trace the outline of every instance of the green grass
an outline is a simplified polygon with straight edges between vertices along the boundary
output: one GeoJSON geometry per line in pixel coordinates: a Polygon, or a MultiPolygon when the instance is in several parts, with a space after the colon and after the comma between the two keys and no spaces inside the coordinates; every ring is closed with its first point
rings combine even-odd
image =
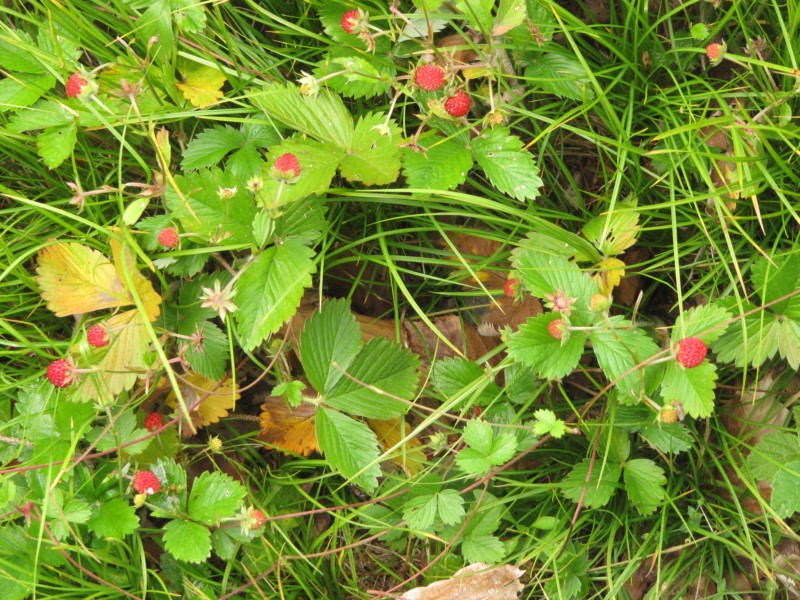
{"type": "MultiPolygon", "coordinates": [[[[402,515],[408,499],[431,490],[456,490],[465,500],[466,528],[498,506],[496,536],[504,543],[501,562],[523,568],[524,597],[625,598],[744,597],[731,575],[755,597],[790,597],[784,583],[800,553],[797,514],[782,518],[761,495],[747,455],[757,446],[752,431],[734,429],[730,415],[765,380],[770,388],[756,403],[772,410],[774,419],[753,418],[752,429],[796,433],[797,374],[777,355],[756,369],[719,363],[714,415],[683,421],[693,446],[680,455],[659,453],[625,424],[628,407],[618,406],[596,362],[588,359],[560,382],[535,381],[522,401],[481,398],[482,391],[514,371],[502,345],[473,357],[485,374],[474,385],[448,397],[434,389],[427,359],[408,427],[427,452],[420,474],[410,478],[386,459],[381,487],[369,494],[341,477],[321,454],[286,456],[257,440],[260,403],[277,382],[303,377],[296,358],[279,333],[247,353],[232,321],[223,325],[227,369],[245,386],[262,376],[255,388],[245,390],[234,414],[176,443],[176,457],[193,478],[208,470],[229,474],[247,487],[247,501],[271,518],[263,530],[225,561],[215,554],[197,565],[177,560],[162,548],[165,519],[140,509],[141,527],[117,541],[101,539],[80,518],[65,518],[65,502],[111,482],[108,493],[132,502],[128,479],[137,459],[116,451],[94,455],[84,429],[68,427],[71,405],[42,383],[45,366],[81,342],[81,324],[48,311],[36,278],[37,253],[55,241],[76,241],[109,255],[108,240],[121,225],[142,270],[165,301],[164,311],[178,310],[179,289],[200,274],[182,277],[149,266],[168,256],[122,216],[141,191],[167,167],[166,186],[172,185],[187,145],[212,126],[275,125],[275,120],[255,107],[250,96],[272,82],[294,82],[343,45],[331,37],[318,17],[331,7],[327,2],[173,2],[177,20],[188,7],[190,22],[148,49],[147,2],[9,2],[0,9],[0,87],[31,73],[13,71],[10,56],[31,56],[55,81],[42,98],[64,104],[63,81],[80,64],[110,86],[141,80],[143,91],[123,114],[90,102],[73,151],[57,168],[48,168],[37,150],[37,129],[21,131],[13,123],[36,109],[0,105],[0,369],[0,583],[13,598],[235,598],[368,598],[449,577],[467,562],[458,532],[414,530],[402,515]],[[613,435],[624,430],[634,458],[649,458],[665,471],[664,500],[654,513],[643,516],[620,488],[603,507],[579,506],[564,496],[565,479],[575,465],[594,457],[594,469],[608,469],[613,435]],[[452,460],[467,421],[478,417],[478,407],[499,433],[529,431],[536,410],[549,409],[576,432],[519,446],[512,461],[484,477],[464,474],[452,460]],[[177,90],[187,63],[216,66],[227,76],[223,100],[196,109],[177,90]],[[163,165],[152,136],[162,126],[168,130],[172,159],[163,165]],[[69,182],[90,193],[81,211],[69,182]],[[211,435],[225,442],[220,455],[207,449],[211,435]],[[50,409],[28,405],[33,389],[50,409]],[[47,426],[62,433],[47,440],[47,426]]],[[[517,72],[491,67],[493,102],[534,159],[544,184],[539,198],[522,202],[500,192],[478,167],[454,191],[411,189],[402,177],[388,185],[365,187],[337,175],[318,201],[326,206],[328,224],[314,248],[316,273],[308,297],[321,298],[333,290],[373,318],[394,319],[387,327],[402,342],[404,321],[435,330],[431,338],[452,355],[474,351],[472,344],[437,328],[437,318],[455,315],[472,328],[502,292],[484,274],[510,272],[512,251],[531,233],[578,232],[589,219],[636,204],[640,227],[631,269],[640,277],[633,303],[616,303],[618,314],[636,317],[665,349],[668,328],[689,308],[724,298],[760,303],[751,273],[757,256],[779,261],[797,254],[800,217],[798,62],[800,11],[791,3],[759,2],[611,3],[608,22],[597,22],[583,4],[528,0],[550,45],[537,46],[519,29],[493,38],[493,57],[505,54],[517,72]],[[525,76],[525,66],[559,53],[570,55],[584,97],[565,97],[557,81],[525,76]],[[727,54],[719,66],[710,67],[703,48],[711,41],[727,41],[727,54]],[[491,244],[492,252],[475,254],[462,233],[491,244]],[[712,130],[723,133],[729,150],[705,143],[712,130]],[[693,40],[689,28],[706,22],[709,35],[693,40]],[[727,196],[720,177],[741,193],[727,196]]],[[[140,385],[114,399],[113,410],[140,415],[157,408],[182,376],[175,339],[161,338],[158,322],[149,329],[163,351],[150,359],[154,387],[140,385]]],[[[394,104],[391,91],[370,99],[344,99],[352,116],[389,111],[410,139],[425,108],[405,94],[394,104]]],[[[181,251],[213,256],[204,273],[241,270],[252,248],[193,239],[181,251]]],[[[409,42],[380,46],[375,61],[409,73],[419,57],[409,42]]],[[[479,77],[469,82],[477,115],[488,112],[490,87],[479,77]]],[[[386,3],[359,3],[380,28],[391,23],[386,3]]],[[[440,125],[442,136],[475,143],[470,127],[440,125]]],[[[90,426],[108,426],[107,406],[88,404],[90,426]]],[[[164,215],[165,205],[157,193],[142,216],[164,215]]],[[[448,33],[464,30],[465,21],[450,17],[448,33]]],[[[482,54],[481,42],[464,43],[482,54]]]]}

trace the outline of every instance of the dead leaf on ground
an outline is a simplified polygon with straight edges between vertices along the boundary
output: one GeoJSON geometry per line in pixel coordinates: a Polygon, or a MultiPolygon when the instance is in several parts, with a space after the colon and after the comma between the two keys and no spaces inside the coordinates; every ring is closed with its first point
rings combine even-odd
{"type": "Polygon", "coordinates": [[[457,315],[449,315],[433,319],[432,324],[436,331],[432,330],[424,321],[403,321],[401,327],[409,349],[419,355],[425,364],[429,364],[434,360],[441,360],[449,357],[464,356],[470,360],[476,360],[497,344],[493,339],[480,336],[475,328],[457,315]]]}
{"type": "Polygon", "coordinates": [[[315,428],[316,404],[304,402],[295,407],[289,407],[283,397],[268,396],[262,405],[261,422],[261,430],[258,436],[259,440],[287,454],[298,454],[306,456],[319,451],[315,428]]]}
{"type": "MultiPolygon", "coordinates": [[[[188,426],[184,423],[183,435],[191,435],[201,428],[217,422],[228,415],[228,411],[234,409],[236,401],[241,397],[230,378],[219,381],[209,379],[198,373],[190,373],[183,378],[182,395],[188,407],[195,406],[191,411],[192,425],[188,426]],[[196,403],[202,398],[201,404],[196,403]]],[[[172,390],[164,402],[173,408],[178,407],[178,401],[175,393],[172,390]]]]}
{"type": "Polygon", "coordinates": [[[387,420],[368,419],[367,422],[369,426],[375,433],[382,449],[385,452],[398,445],[391,455],[391,460],[402,468],[408,476],[414,476],[421,470],[426,457],[419,440],[415,437],[408,437],[411,428],[404,419],[399,417],[387,420]]]}
{"type": "Polygon", "coordinates": [[[525,571],[509,565],[504,565],[496,567],[480,563],[475,563],[464,568],[455,573],[450,579],[436,582],[424,587],[415,588],[403,594],[398,600],[516,600],[524,586],[519,580],[525,571]]]}

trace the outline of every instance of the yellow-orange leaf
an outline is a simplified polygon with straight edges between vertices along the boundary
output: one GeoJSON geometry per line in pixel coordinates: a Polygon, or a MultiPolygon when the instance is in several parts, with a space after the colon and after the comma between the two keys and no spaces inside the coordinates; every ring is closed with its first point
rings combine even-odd
{"type": "Polygon", "coordinates": [[[625,264],[622,260],[615,258],[608,258],[599,263],[600,271],[598,278],[598,282],[600,293],[607,296],[611,294],[614,288],[618,285],[625,274],[625,264]]]}
{"type": "MultiPolygon", "coordinates": [[[[201,403],[193,409],[191,414],[193,424],[197,429],[217,422],[228,415],[228,411],[233,409],[240,396],[232,380],[228,378],[218,382],[209,379],[197,373],[192,373],[183,378],[186,385],[183,391],[184,399],[189,406],[196,404],[196,400],[203,399],[201,403]]],[[[172,392],[166,399],[166,403],[174,408],[178,404],[176,395],[172,392]]]]}
{"type": "Polygon", "coordinates": [[[315,428],[316,404],[304,402],[297,406],[290,408],[282,397],[268,396],[262,406],[261,421],[261,431],[258,436],[261,441],[288,454],[292,453],[307,456],[313,452],[319,451],[315,428]]]}
{"type": "Polygon", "coordinates": [[[203,107],[213,103],[223,97],[221,89],[227,80],[222,71],[213,67],[191,63],[186,66],[184,74],[184,81],[175,84],[182,91],[185,98],[195,107],[203,107]]]}
{"type": "Polygon", "coordinates": [[[426,458],[420,442],[416,437],[408,437],[409,427],[401,417],[388,420],[381,420],[371,419],[367,421],[369,426],[375,433],[383,451],[395,448],[391,456],[391,460],[403,468],[407,475],[412,476],[420,471],[426,458]]]}
{"type": "Polygon", "coordinates": [[[149,351],[150,341],[143,316],[136,308],[112,316],[104,322],[110,338],[109,344],[101,350],[102,354],[98,362],[93,367],[95,372],[82,375],[73,398],[80,401],[99,400],[105,403],[110,403],[122,392],[132,388],[137,378],[143,376],[146,368],[145,355],[149,351]]]}
{"type": "Polygon", "coordinates": [[[117,275],[113,265],[98,251],[77,243],[68,242],[49,245],[38,252],[37,282],[42,290],[41,294],[49,309],[60,317],[81,314],[102,309],[120,307],[132,303],[117,275]]]}
{"type": "MultiPolygon", "coordinates": [[[[136,268],[132,252],[128,246],[123,244],[113,236],[109,241],[113,256],[115,272],[120,282],[125,282],[130,280],[133,284],[150,321],[154,321],[160,314],[160,305],[162,298],[154,289],[150,281],[143,276],[136,268]]],[[[133,295],[129,293],[129,303],[134,303],[133,295]]]]}

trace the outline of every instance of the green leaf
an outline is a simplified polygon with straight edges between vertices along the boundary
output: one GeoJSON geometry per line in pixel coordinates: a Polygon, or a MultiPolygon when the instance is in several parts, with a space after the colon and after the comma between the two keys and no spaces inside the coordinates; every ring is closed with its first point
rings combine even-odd
{"type": "Polygon", "coordinates": [[[556,379],[569,374],[576,368],[583,353],[587,335],[582,331],[573,331],[561,340],[554,339],[548,331],[549,323],[561,317],[555,313],[544,313],[536,317],[531,318],[512,335],[508,343],[508,354],[513,360],[518,361],[530,368],[541,377],[548,379],[556,379]]]}
{"type": "Polygon", "coordinates": [[[319,407],[316,414],[316,432],[319,445],[329,464],[346,478],[367,491],[373,491],[378,485],[378,478],[381,474],[379,463],[380,452],[375,434],[367,425],[337,411],[323,407],[319,407]]]}
{"type": "Polygon", "coordinates": [[[40,62],[40,55],[37,50],[30,34],[23,30],[16,30],[6,26],[2,29],[4,34],[0,42],[0,66],[5,72],[14,73],[43,74],[47,71],[46,66],[40,62]]]}
{"type": "Polygon", "coordinates": [[[298,88],[293,84],[284,85],[269,83],[260,91],[251,94],[250,99],[254,105],[262,110],[268,115],[294,130],[302,133],[322,142],[326,142],[343,149],[352,148],[354,126],[351,114],[339,97],[329,92],[323,91],[313,97],[301,95],[298,88]]]}
{"type": "Polygon", "coordinates": [[[521,247],[513,252],[512,265],[521,275],[527,289],[535,296],[542,298],[555,294],[560,290],[568,297],[577,299],[571,307],[570,321],[574,325],[586,326],[592,324],[594,317],[589,308],[592,295],[598,293],[597,283],[575,264],[562,255],[543,251],[527,247],[521,247]]]}
{"type": "Polygon", "coordinates": [[[389,419],[406,413],[411,406],[410,400],[413,396],[418,380],[419,359],[417,355],[383,338],[372,338],[362,349],[346,371],[348,375],[341,378],[330,391],[325,394],[326,403],[339,410],[356,415],[374,419],[389,419]]]}
{"type": "Polygon", "coordinates": [[[662,384],[661,393],[662,398],[668,402],[680,401],[687,415],[697,418],[704,418],[710,416],[714,409],[714,389],[717,378],[716,367],[713,363],[706,361],[694,368],[686,368],[680,365],[676,361],[672,361],[667,365],[662,384]]]}
{"type": "Polygon", "coordinates": [[[239,508],[247,493],[246,488],[225,473],[205,471],[193,482],[188,504],[188,512],[191,518],[202,522],[208,525],[219,525],[221,520],[233,516],[239,508]]]}
{"type": "Polygon", "coordinates": [[[114,498],[101,503],[96,513],[88,520],[88,529],[101,538],[121,539],[135,531],[139,526],[139,518],[136,514],[134,508],[123,499],[119,498],[114,498]]]}
{"type": "Polygon", "coordinates": [[[693,25],[690,29],[690,34],[694,40],[699,41],[704,41],[710,34],[708,27],[705,23],[700,22],[693,25]]]}
{"type": "Polygon", "coordinates": [[[610,327],[591,330],[589,337],[599,365],[603,370],[609,382],[614,382],[621,402],[626,403],[638,402],[645,393],[650,392],[656,383],[654,375],[658,370],[652,367],[643,368],[639,365],[661,351],[660,347],[643,329],[631,328],[630,322],[620,316],[613,316],[609,321],[610,327]]]}
{"type": "Polygon", "coordinates": [[[162,539],[164,544],[164,548],[178,560],[196,564],[205,561],[211,555],[211,535],[209,529],[202,525],[182,519],[175,519],[164,525],[162,539]]]}
{"type": "Polygon", "coordinates": [[[492,36],[496,37],[505,34],[510,30],[524,22],[527,18],[526,4],[525,0],[500,0],[492,31],[492,36]]]}
{"type": "Polygon", "coordinates": [[[200,324],[194,325],[194,329],[187,332],[179,331],[180,334],[192,336],[198,333],[201,344],[191,342],[187,345],[185,356],[192,370],[201,374],[212,380],[219,380],[225,375],[227,360],[229,356],[228,339],[225,333],[211,321],[205,321],[200,324]]]}
{"type": "Polygon", "coordinates": [[[474,28],[486,34],[490,34],[492,30],[492,9],[494,6],[494,0],[455,0],[454,4],[456,7],[474,28]]]}
{"type": "Polygon", "coordinates": [[[790,366],[795,370],[800,370],[800,323],[794,320],[786,318],[778,323],[777,333],[778,341],[778,350],[781,357],[785,359],[790,366]]]}
{"type": "Polygon", "coordinates": [[[725,307],[715,304],[704,304],[683,312],[676,320],[673,329],[672,338],[676,340],[688,337],[696,337],[703,340],[706,344],[710,344],[720,338],[725,332],[727,328],[726,322],[730,321],[732,314],[725,307]],[[714,330],[706,332],[709,328],[714,330]]]}
{"type": "Polygon", "coordinates": [[[11,118],[6,128],[9,132],[22,133],[35,130],[64,127],[68,126],[75,121],[75,115],[66,106],[56,102],[42,99],[33,106],[24,111],[20,111],[11,118]]]}
{"type": "Polygon", "coordinates": [[[543,436],[548,434],[557,439],[562,437],[566,431],[566,426],[564,421],[557,418],[554,412],[548,409],[539,409],[534,414],[536,422],[534,426],[534,433],[538,436],[543,436]]]}
{"type": "Polygon", "coordinates": [[[615,210],[593,218],[583,228],[583,234],[604,256],[611,257],[619,255],[636,242],[639,229],[639,213],[635,203],[624,201],[616,204],[615,210]]]}
{"type": "Polygon", "coordinates": [[[181,165],[182,169],[186,170],[204,168],[217,165],[227,154],[241,147],[244,142],[242,134],[234,128],[227,126],[216,126],[204,130],[195,136],[186,147],[181,165]]]}
{"type": "Polygon", "coordinates": [[[35,103],[56,84],[56,79],[51,75],[29,74],[17,73],[13,77],[8,77],[0,81],[0,113],[28,107],[35,103]]]}
{"type": "Polygon", "coordinates": [[[694,441],[691,435],[684,425],[679,423],[667,424],[652,423],[642,427],[639,431],[639,433],[643,439],[660,452],[676,454],[687,451],[694,446],[694,441]]]}
{"type": "Polygon", "coordinates": [[[543,184],[532,156],[528,151],[523,149],[523,144],[518,137],[510,134],[510,130],[504,126],[486,130],[472,142],[472,151],[475,159],[483,169],[493,186],[499,190],[519,200],[534,199],[539,196],[539,189],[543,184]]]}
{"type": "Polygon", "coordinates": [[[446,525],[453,525],[460,522],[465,515],[464,504],[464,496],[457,491],[452,489],[446,489],[435,494],[437,503],[437,510],[440,520],[446,525]]]}
{"type": "Polygon", "coordinates": [[[748,456],[747,463],[753,477],[758,480],[771,481],[784,465],[794,461],[800,460],[800,438],[795,434],[778,431],[767,433],[754,448],[748,456]]]}
{"type": "Polygon", "coordinates": [[[587,484],[587,477],[591,460],[587,458],[575,466],[568,476],[562,481],[562,492],[565,497],[577,503],[580,499],[584,488],[586,488],[583,505],[587,508],[600,507],[604,506],[609,502],[615,491],[622,471],[621,465],[615,463],[596,460],[593,465],[591,475],[587,484]]]}
{"type": "Polygon", "coordinates": [[[506,554],[506,548],[502,541],[496,536],[492,535],[469,535],[464,538],[461,548],[461,550],[465,560],[470,563],[477,563],[496,564],[501,562],[506,554]]]}
{"type": "Polygon", "coordinates": [[[327,229],[328,225],[325,217],[326,211],[325,207],[317,197],[310,197],[284,208],[284,213],[275,220],[275,233],[280,239],[297,241],[307,245],[313,244],[321,237],[322,231],[327,229]]]}
{"type": "MultiPolygon", "coordinates": [[[[148,436],[148,430],[136,426],[136,418],[133,412],[127,411],[122,411],[115,418],[109,430],[106,431],[106,425],[96,427],[86,436],[96,444],[97,450],[102,451],[114,450],[125,444],[148,436]]],[[[122,450],[129,455],[137,455],[146,449],[152,441],[151,437],[126,447],[122,450]]]]}
{"type": "Polygon", "coordinates": [[[626,492],[630,499],[641,515],[650,515],[660,506],[663,501],[665,494],[663,487],[667,481],[663,470],[650,459],[633,459],[624,463],[623,476],[626,492]]]}
{"type": "Polygon", "coordinates": [[[47,167],[53,170],[65,161],[71,155],[77,139],[77,122],[73,121],[68,125],[44,130],[37,138],[37,143],[38,153],[47,167]]]}
{"type": "Polygon", "coordinates": [[[377,185],[386,185],[395,182],[399,175],[401,163],[401,152],[399,145],[403,138],[401,131],[392,120],[388,123],[389,135],[382,135],[375,129],[384,125],[385,115],[378,113],[369,113],[360,117],[356,124],[350,148],[341,161],[340,168],[341,175],[348,181],[361,183],[368,186],[377,185]]]}
{"type": "Polygon", "coordinates": [[[800,510],[800,460],[794,460],[782,466],[782,467],[775,476],[772,483],[772,494],[770,504],[780,518],[789,518],[800,510]]]}
{"type": "Polygon", "coordinates": [[[451,399],[458,395],[469,392],[463,399],[474,398],[476,403],[480,405],[485,405],[498,398],[502,393],[501,389],[491,379],[480,365],[465,358],[455,357],[434,362],[431,376],[435,389],[446,398],[451,399]]]}
{"type": "Polygon", "coordinates": [[[405,504],[403,512],[403,519],[407,521],[407,526],[411,529],[426,531],[432,531],[431,527],[434,523],[437,514],[438,506],[438,501],[437,494],[427,494],[412,498],[405,504]]]}
{"type": "Polygon", "coordinates": [[[393,63],[371,54],[356,55],[352,48],[344,46],[332,46],[324,59],[318,63],[312,74],[318,79],[339,73],[342,73],[325,81],[329,89],[349,98],[369,98],[386,94],[390,91],[392,79],[397,75],[397,71],[393,63]]]}
{"type": "Polygon", "coordinates": [[[594,99],[595,94],[591,85],[591,81],[580,61],[572,53],[565,49],[558,50],[556,45],[549,45],[547,53],[537,53],[535,59],[525,70],[525,77],[531,80],[532,84],[538,86],[546,92],[579,101],[594,99]]]}
{"type": "Polygon", "coordinates": [[[197,0],[170,0],[172,15],[176,24],[180,30],[195,33],[202,31],[206,23],[206,14],[202,3],[197,0]]]}
{"type": "Polygon", "coordinates": [[[193,233],[206,235],[221,242],[231,244],[255,244],[252,225],[256,210],[255,204],[236,176],[216,168],[175,176],[175,181],[181,193],[170,187],[165,196],[166,205],[180,221],[186,231],[193,233]],[[235,190],[230,199],[219,191],[224,189],[235,190]]]}
{"type": "Polygon", "coordinates": [[[281,245],[270,247],[260,254],[240,277],[235,286],[238,309],[235,314],[243,348],[247,351],[252,350],[269,335],[277,331],[297,310],[305,288],[311,285],[311,274],[316,268],[311,258],[313,253],[308,247],[294,240],[287,240],[281,245]]]}
{"type": "Polygon", "coordinates": [[[800,319],[800,288],[800,255],[795,252],[783,257],[774,257],[774,262],[778,265],[777,269],[770,264],[766,258],[761,257],[752,265],[752,278],[753,284],[763,303],[767,304],[795,292],[793,296],[775,303],[768,309],[776,314],[784,315],[794,319],[800,319]]]}
{"type": "Polygon", "coordinates": [[[516,437],[509,433],[503,433],[495,437],[491,425],[483,421],[471,420],[466,426],[463,433],[464,441],[469,447],[459,452],[456,456],[456,463],[460,469],[467,473],[474,474],[482,474],[488,472],[491,467],[503,464],[512,458],[516,452],[517,444],[516,437]]]}
{"type": "Polygon", "coordinates": [[[333,300],[324,302],[321,308],[308,319],[300,336],[300,350],[306,377],[316,391],[322,394],[332,389],[336,383],[342,378],[363,345],[359,327],[345,300],[333,300]]]}
{"type": "Polygon", "coordinates": [[[420,138],[419,145],[425,150],[416,150],[408,146],[403,149],[403,170],[408,188],[447,190],[453,189],[465,182],[467,174],[473,166],[472,154],[465,144],[456,139],[447,139],[433,133],[429,132],[420,138]]]}
{"type": "MultiPolygon", "coordinates": [[[[765,361],[775,356],[779,349],[780,329],[776,314],[766,311],[752,313],[744,317],[738,322],[732,323],[721,337],[713,343],[712,349],[717,355],[718,360],[724,362],[734,362],[737,367],[742,367],[749,362],[754,368],[762,365],[765,361]]],[[[749,302],[743,302],[741,309],[737,307],[735,301],[723,301],[717,302],[725,307],[745,313],[758,308],[749,302]]]]}
{"type": "Polygon", "coordinates": [[[306,389],[306,385],[302,381],[296,380],[279,383],[274,387],[271,393],[274,396],[282,396],[286,398],[291,406],[295,407],[300,405],[304,400],[302,392],[306,389]]]}

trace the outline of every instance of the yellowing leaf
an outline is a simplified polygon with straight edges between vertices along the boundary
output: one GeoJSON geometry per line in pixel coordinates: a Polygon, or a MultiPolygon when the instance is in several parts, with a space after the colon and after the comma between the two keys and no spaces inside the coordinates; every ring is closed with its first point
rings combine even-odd
{"type": "Polygon", "coordinates": [[[76,315],[103,309],[120,307],[132,303],[117,275],[113,265],[99,252],[81,244],[69,242],[49,245],[38,252],[37,281],[42,291],[42,296],[50,310],[60,317],[76,315]]]}
{"type": "Polygon", "coordinates": [[[618,285],[625,274],[625,264],[622,260],[615,258],[608,258],[599,263],[600,272],[597,276],[600,293],[607,296],[611,294],[614,288],[618,285]]]}
{"type": "MultiPolygon", "coordinates": [[[[132,281],[141,300],[150,321],[154,321],[160,313],[160,305],[162,298],[154,289],[150,281],[143,276],[135,267],[133,256],[129,247],[124,245],[117,239],[112,237],[109,241],[113,256],[115,271],[120,282],[126,282],[128,278],[132,281]]],[[[130,299],[129,303],[133,303],[133,296],[128,294],[130,299]]]]}
{"type": "Polygon", "coordinates": [[[184,72],[184,81],[175,84],[183,93],[184,97],[195,107],[203,107],[213,103],[223,97],[221,89],[226,81],[225,75],[218,68],[188,63],[184,72]]]}
{"type": "Polygon", "coordinates": [[[150,342],[143,316],[138,310],[134,309],[112,316],[104,322],[109,334],[110,341],[97,363],[92,367],[94,372],[82,374],[73,397],[81,401],[98,400],[109,403],[122,392],[130,389],[135,384],[137,377],[143,376],[146,368],[145,355],[149,351],[150,342]]]}
{"type": "MultiPolygon", "coordinates": [[[[228,415],[228,411],[235,407],[235,402],[239,399],[240,395],[235,389],[233,382],[228,378],[219,382],[213,381],[197,373],[192,373],[184,377],[185,387],[183,393],[184,399],[189,407],[192,408],[191,415],[194,428],[200,428],[216,422],[228,415]],[[201,403],[197,405],[197,401],[202,399],[201,403]]],[[[166,399],[166,403],[173,408],[179,403],[173,391],[166,399]]]]}
{"type": "Polygon", "coordinates": [[[316,436],[315,421],[317,405],[309,402],[304,402],[293,408],[288,407],[283,397],[268,396],[262,406],[261,421],[261,431],[258,438],[266,444],[275,447],[281,451],[288,454],[292,453],[307,456],[314,452],[320,452],[316,436]]]}
{"type": "Polygon", "coordinates": [[[399,445],[392,454],[391,460],[403,468],[407,475],[413,476],[421,470],[426,457],[419,440],[414,437],[407,437],[409,427],[401,417],[387,420],[368,419],[368,425],[375,433],[384,452],[399,445]]]}

